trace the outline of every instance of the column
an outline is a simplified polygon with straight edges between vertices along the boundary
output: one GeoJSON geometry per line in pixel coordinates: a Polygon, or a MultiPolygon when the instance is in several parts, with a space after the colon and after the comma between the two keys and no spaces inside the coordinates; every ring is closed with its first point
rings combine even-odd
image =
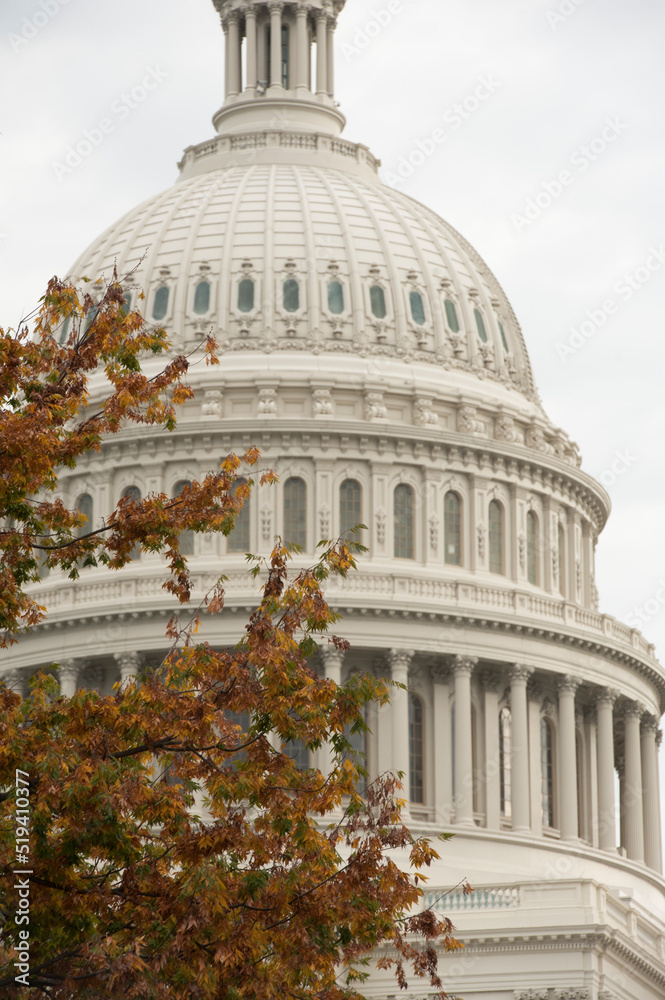
{"type": "Polygon", "coordinates": [[[401,779],[404,789],[404,796],[408,801],[410,797],[409,721],[408,678],[412,654],[406,650],[391,649],[388,655],[388,660],[391,670],[391,679],[395,682],[405,685],[406,689],[392,687],[390,695],[391,710],[392,754],[392,771],[404,773],[401,779]]]}
{"type": "Polygon", "coordinates": [[[272,90],[277,89],[282,89],[282,40],[281,36],[282,20],[282,4],[281,0],[270,0],[269,6],[271,21],[270,46],[270,54],[271,72],[270,87],[272,90]]]}
{"type": "Polygon", "coordinates": [[[295,86],[296,92],[301,94],[308,89],[308,71],[309,67],[308,38],[308,4],[299,2],[296,6],[296,73],[295,86]]]}
{"type": "Polygon", "coordinates": [[[562,840],[578,840],[578,816],[575,702],[575,694],[580,682],[570,675],[561,678],[559,682],[559,727],[558,742],[559,780],[559,827],[562,840]]]}
{"type": "Polygon", "coordinates": [[[450,671],[443,663],[436,663],[429,668],[433,687],[434,750],[435,815],[436,821],[448,825],[451,821],[452,793],[450,712],[449,682],[450,671]]]}
{"type": "Polygon", "coordinates": [[[532,833],[536,836],[542,836],[542,782],[541,759],[541,706],[544,699],[544,691],[541,685],[532,677],[527,685],[529,742],[530,797],[531,817],[530,825],[532,833]]]}
{"type": "Polygon", "coordinates": [[[258,81],[257,58],[257,38],[256,9],[252,7],[246,10],[245,15],[247,55],[247,70],[246,91],[253,96],[256,91],[256,86],[258,81]]]}
{"type": "Polygon", "coordinates": [[[334,18],[328,19],[327,32],[327,88],[329,96],[333,99],[335,90],[334,67],[335,69],[334,48],[334,39],[336,27],[336,23],[334,18]]]}
{"type": "Polygon", "coordinates": [[[328,89],[328,49],[327,26],[327,15],[321,12],[317,17],[316,25],[317,29],[317,96],[326,96],[328,89]]]}
{"type": "Polygon", "coordinates": [[[642,776],[643,784],[643,810],[645,861],[648,867],[662,874],[662,858],[659,803],[659,786],[658,749],[656,740],[658,732],[658,719],[647,713],[642,719],[641,741],[642,776]]]}
{"type": "Polygon", "coordinates": [[[120,684],[121,689],[125,687],[137,678],[140,672],[142,663],[142,658],[140,653],[135,651],[128,651],[114,654],[114,658],[119,667],[121,679],[120,684]]]}
{"type": "Polygon", "coordinates": [[[72,658],[60,661],[59,668],[57,676],[59,681],[61,696],[68,698],[73,697],[77,690],[79,673],[82,669],[84,665],[82,661],[77,659],[72,658]]]}
{"type": "Polygon", "coordinates": [[[499,687],[502,675],[493,671],[484,671],[479,679],[484,692],[485,763],[484,768],[485,792],[486,828],[492,830],[499,830],[501,825],[501,806],[499,728],[499,687]]]}
{"type": "Polygon", "coordinates": [[[455,716],[454,745],[455,809],[456,813],[455,820],[456,824],[462,826],[474,826],[472,722],[471,701],[471,675],[478,661],[474,658],[457,655],[454,662],[455,716]]]}
{"type": "Polygon", "coordinates": [[[601,690],[596,697],[597,721],[598,809],[598,845],[601,850],[616,852],[616,846],[615,760],[614,741],[614,705],[619,694],[615,691],[607,688],[601,690]]]}
{"type": "Polygon", "coordinates": [[[527,683],[533,671],[532,667],[516,664],[510,669],[511,695],[511,736],[512,822],[513,830],[517,832],[530,832],[530,794],[527,683]]]}
{"type": "Polygon", "coordinates": [[[225,98],[228,98],[230,89],[230,47],[229,24],[228,18],[222,18],[222,22],[224,33],[225,48],[224,69],[224,73],[225,85],[224,89],[225,93],[225,98]]]}
{"type": "MultiPolygon", "coordinates": [[[[339,687],[342,682],[342,669],[344,657],[344,653],[331,644],[320,648],[320,654],[324,669],[324,677],[339,687]]],[[[325,743],[320,748],[321,770],[325,777],[332,772],[335,762],[333,748],[331,743],[325,743]]]]}
{"type": "Polygon", "coordinates": [[[228,54],[228,97],[238,96],[241,91],[241,48],[238,16],[231,14],[228,19],[228,27],[227,36],[228,46],[227,50],[228,54]]]}
{"type": "Polygon", "coordinates": [[[628,857],[634,861],[645,862],[644,844],[644,822],[642,796],[643,781],[642,776],[640,722],[644,710],[638,703],[628,703],[624,710],[625,736],[625,792],[624,796],[625,814],[625,845],[628,857]]]}

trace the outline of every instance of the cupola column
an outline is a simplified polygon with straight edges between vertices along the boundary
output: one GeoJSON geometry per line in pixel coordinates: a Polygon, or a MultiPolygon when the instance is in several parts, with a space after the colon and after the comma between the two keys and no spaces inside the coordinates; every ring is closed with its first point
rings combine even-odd
{"type": "Polygon", "coordinates": [[[578,819],[577,766],[575,710],[575,695],[580,682],[571,676],[564,676],[559,683],[559,734],[558,743],[560,803],[560,813],[559,826],[562,840],[578,840],[578,819]]]}
{"type": "Polygon", "coordinates": [[[335,85],[334,70],[335,66],[334,51],[334,42],[336,26],[336,20],[332,17],[328,19],[327,30],[327,88],[329,96],[333,99],[335,85]]]}
{"type": "Polygon", "coordinates": [[[271,91],[282,90],[282,13],[283,5],[281,0],[270,0],[269,5],[271,25],[270,38],[270,54],[271,72],[270,87],[271,91]]]}
{"type": "Polygon", "coordinates": [[[527,683],[534,669],[517,663],[510,669],[511,695],[511,721],[512,725],[511,740],[512,818],[513,830],[523,833],[530,831],[530,790],[528,722],[527,683]]]}
{"type": "Polygon", "coordinates": [[[135,651],[130,651],[113,654],[120,671],[121,681],[121,687],[123,688],[138,677],[142,666],[142,658],[140,653],[135,651]]]}
{"type": "Polygon", "coordinates": [[[249,96],[254,96],[256,93],[256,87],[258,80],[257,47],[257,30],[256,11],[253,7],[247,9],[245,16],[245,27],[247,51],[246,60],[246,68],[247,76],[245,89],[249,96]]]}
{"type": "Polygon", "coordinates": [[[301,94],[309,89],[308,71],[309,67],[308,36],[308,4],[299,2],[296,7],[296,73],[295,86],[296,92],[301,94]]]}
{"type": "Polygon", "coordinates": [[[454,749],[455,753],[454,770],[455,785],[454,796],[456,825],[474,827],[473,778],[472,710],[471,699],[471,675],[478,662],[474,657],[456,656],[454,663],[455,709],[454,749]]]}
{"type": "Polygon", "coordinates": [[[237,97],[241,91],[241,62],[239,20],[238,15],[230,14],[227,20],[226,40],[227,62],[227,97],[237,97]]]}
{"type": "Polygon", "coordinates": [[[326,96],[328,92],[328,19],[324,11],[317,15],[316,25],[317,29],[317,96],[326,96]]]}
{"type": "MultiPolygon", "coordinates": [[[[339,687],[342,682],[342,672],[344,653],[331,644],[320,649],[320,654],[324,669],[325,679],[332,681],[339,687]]],[[[334,764],[334,757],[333,746],[329,743],[324,743],[320,751],[321,770],[325,777],[332,772],[334,764]]]]}
{"type": "Polygon", "coordinates": [[[614,852],[616,848],[616,821],[614,723],[613,719],[614,707],[618,694],[610,689],[602,689],[596,697],[597,719],[598,806],[598,842],[601,850],[614,852]]]}
{"type": "Polygon", "coordinates": [[[402,688],[392,688],[390,698],[392,725],[392,769],[396,772],[403,772],[402,782],[406,799],[410,797],[409,721],[409,702],[408,685],[409,669],[412,658],[412,654],[405,650],[393,649],[389,651],[388,660],[391,670],[391,679],[405,686],[406,690],[402,688]]]}
{"type": "Polygon", "coordinates": [[[641,740],[641,750],[643,789],[643,811],[645,854],[645,864],[654,870],[662,874],[662,860],[659,791],[658,749],[657,747],[658,723],[656,718],[648,714],[642,719],[641,740]]]}
{"type": "Polygon", "coordinates": [[[73,658],[60,661],[59,666],[58,675],[57,673],[61,694],[65,697],[70,698],[74,696],[78,687],[78,679],[83,670],[87,667],[89,661],[79,658],[73,658]]]}
{"type": "Polygon", "coordinates": [[[625,813],[625,846],[629,859],[643,863],[645,859],[644,844],[644,823],[642,793],[643,786],[641,752],[640,722],[643,710],[638,703],[630,703],[624,708],[625,740],[625,792],[623,798],[625,813]]]}
{"type": "Polygon", "coordinates": [[[485,808],[487,829],[499,831],[501,827],[501,771],[499,725],[499,690],[503,675],[494,671],[485,671],[481,674],[480,681],[484,693],[485,757],[485,808]]]}

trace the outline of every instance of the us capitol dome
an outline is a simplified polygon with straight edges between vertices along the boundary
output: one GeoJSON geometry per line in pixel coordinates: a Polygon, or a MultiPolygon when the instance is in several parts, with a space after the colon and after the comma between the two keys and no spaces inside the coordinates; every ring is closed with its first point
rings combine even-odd
{"type": "MultiPolygon", "coordinates": [[[[409,825],[419,833],[453,832],[425,893],[429,901],[466,876],[475,892],[450,894],[433,905],[452,917],[466,951],[440,957],[446,991],[474,1000],[660,1000],[665,996],[665,883],[662,872],[658,763],[659,721],[665,708],[665,673],[642,634],[598,611],[593,554],[611,508],[605,490],[582,470],[578,448],[542,409],[519,322],[493,273],[462,235],[420,203],[383,185],[370,149],[340,138],[345,120],[334,98],[334,32],[345,0],[214,0],[226,36],[225,102],[213,118],[216,136],[184,151],[177,184],[129,212],[95,241],[72,268],[73,275],[127,275],[126,296],[148,321],[165,327],[177,352],[188,352],[211,329],[220,346],[220,367],[192,366],[189,379],[196,395],[172,435],[137,426],[110,440],[61,479],[63,499],[98,525],[123,493],[171,492],[214,469],[225,455],[256,444],[281,483],[255,492],[230,537],[199,534],[184,539],[200,595],[225,571],[229,579],[226,611],[207,626],[219,647],[235,645],[258,595],[243,554],[269,550],[275,534],[302,545],[308,563],[320,538],[337,536],[362,521],[367,527],[358,572],[328,586],[351,652],[321,648],[319,670],[339,682],[355,670],[373,671],[406,684],[383,710],[371,709],[364,749],[370,776],[392,769],[403,771],[409,825]]],[[[49,618],[6,655],[16,685],[58,657],[63,692],[88,685],[110,694],[114,684],[161,660],[172,603],[164,591],[161,557],[142,552],[119,574],[88,568],[75,583],[54,570],[33,592],[49,618]]],[[[395,992],[388,973],[374,972],[366,991],[379,999],[395,992]]],[[[298,749],[304,764],[326,767],[326,758],[298,749]]]]}

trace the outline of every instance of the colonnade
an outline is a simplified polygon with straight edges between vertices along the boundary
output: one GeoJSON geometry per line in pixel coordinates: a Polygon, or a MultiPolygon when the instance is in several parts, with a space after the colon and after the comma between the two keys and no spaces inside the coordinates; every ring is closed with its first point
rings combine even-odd
{"type": "Polygon", "coordinates": [[[275,96],[283,93],[283,27],[287,27],[287,88],[301,96],[310,96],[313,91],[311,77],[311,45],[316,43],[316,72],[315,91],[317,96],[332,98],[334,93],[334,35],[336,24],[334,15],[311,2],[286,3],[282,0],[269,0],[249,5],[242,12],[232,10],[222,16],[225,39],[226,58],[225,95],[227,99],[237,98],[243,93],[242,52],[243,37],[246,41],[246,78],[243,91],[251,98],[262,92],[275,96]],[[269,26],[269,51],[266,35],[269,26]]]}

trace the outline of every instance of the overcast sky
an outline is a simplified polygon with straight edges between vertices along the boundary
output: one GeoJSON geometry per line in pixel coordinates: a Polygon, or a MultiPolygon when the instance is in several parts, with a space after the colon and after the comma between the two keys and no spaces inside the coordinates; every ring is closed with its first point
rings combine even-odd
{"type": "MultiPolygon", "coordinates": [[[[366,143],[383,162],[383,178],[437,211],[474,244],[502,283],[522,324],[545,409],[581,446],[585,469],[607,485],[614,512],[598,546],[598,579],[602,610],[632,623],[642,614],[642,631],[665,657],[665,444],[665,322],[665,124],[661,106],[665,89],[665,3],[655,0],[404,0],[388,18],[389,0],[348,0],[337,35],[337,96],[348,119],[346,137],[366,143]]],[[[2,0],[0,11],[2,93],[0,134],[0,324],[13,325],[35,304],[51,274],[64,274],[82,251],[105,227],[134,205],[173,183],[182,148],[212,135],[211,116],[222,102],[223,36],[212,0],[2,0]],[[66,170],[66,151],[106,117],[113,126],[100,145],[74,169],[66,170]],[[124,96],[150,73],[157,84],[142,103],[127,105],[124,96]]]]}

